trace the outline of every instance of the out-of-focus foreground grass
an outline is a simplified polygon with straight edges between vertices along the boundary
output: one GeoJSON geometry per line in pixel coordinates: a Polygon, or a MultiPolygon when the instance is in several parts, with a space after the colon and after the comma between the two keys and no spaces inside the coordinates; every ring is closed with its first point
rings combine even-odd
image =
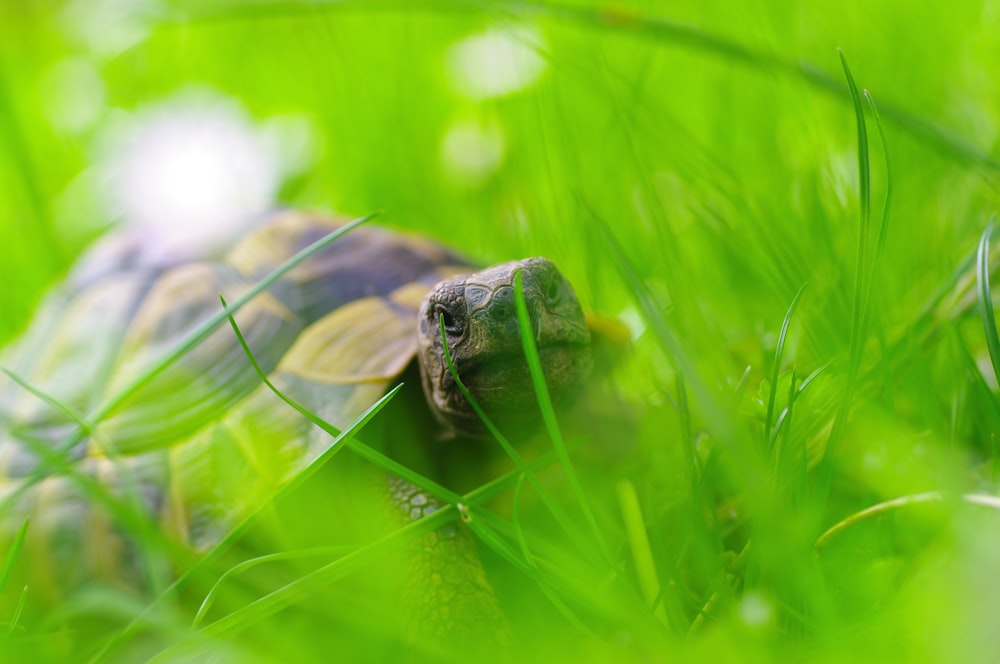
{"type": "MultiPolygon", "coordinates": [[[[1000,521],[988,498],[997,492],[1000,404],[976,298],[973,260],[980,237],[1000,203],[1000,6],[995,1],[827,3],[621,2],[210,2],[154,0],[53,0],[0,4],[0,340],[20,332],[46,290],[95,236],[118,224],[143,224],[157,233],[220,224],[215,242],[226,243],[225,220],[254,217],[279,204],[360,214],[381,208],[385,224],[427,233],[484,264],[538,253],[554,259],[574,283],[586,309],[622,319],[634,334],[634,347],[609,378],[631,424],[601,436],[620,449],[604,478],[590,468],[598,519],[621,579],[640,600],[605,611],[572,603],[589,592],[546,588],[570,608],[537,610],[545,624],[511,618],[526,653],[654,660],[699,657],[732,660],[979,661],[993,657],[1000,592],[1000,521]],[[856,115],[837,47],[878,107],[885,141],[866,102],[872,213],[866,221],[856,115]],[[878,235],[887,191],[892,189],[883,251],[878,235]]],[[[277,615],[272,630],[288,637],[255,654],[266,660],[316,651],[300,643],[320,639],[334,652],[351,639],[348,629],[294,630],[277,615]]]]}

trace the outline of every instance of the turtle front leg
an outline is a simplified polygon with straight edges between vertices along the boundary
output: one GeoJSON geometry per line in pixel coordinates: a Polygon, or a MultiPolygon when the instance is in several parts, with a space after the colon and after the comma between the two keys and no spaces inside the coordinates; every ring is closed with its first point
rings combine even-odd
{"type": "MultiPolygon", "coordinates": [[[[464,661],[503,661],[508,659],[511,642],[510,627],[487,577],[476,548],[476,542],[470,531],[460,523],[451,523],[424,536],[407,549],[404,565],[404,584],[401,594],[401,607],[405,638],[410,646],[431,657],[453,658],[459,654],[464,661]]],[[[441,504],[411,484],[399,478],[390,477],[389,484],[392,503],[406,523],[429,515],[441,508],[441,504]]],[[[424,659],[414,652],[416,659],[424,659]]]]}

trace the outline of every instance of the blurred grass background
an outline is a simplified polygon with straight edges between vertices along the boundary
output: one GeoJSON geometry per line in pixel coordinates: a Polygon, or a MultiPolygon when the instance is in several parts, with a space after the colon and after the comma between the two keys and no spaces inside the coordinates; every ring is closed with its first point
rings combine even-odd
{"type": "MultiPolygon", "coordinates": [[[[0,10],[0,334],[6,340],[22,329],[45,291],[99,233],[120,224],[204,225],[211,215],[253,217],[276,205],[329,209],[354,216],[383,209],[383,223],[429,234],[483,264],[537,253],[554,259],[576,286],[586,308],[623,319],[636,336],[633,352],[612,378],[636,425],[622,443],[630,459],[615,477],[636,489],[638,515],[660,585],[648,600],[670,616],[655,630],[656,612],[600,621],[592,657],[844,660],[973,661],[990,659],[1000,574],[995,515],[952,499],[858,522],[817,552],[813,545],[826,528],[877,502],[928,491],[996,493],[995,440],[1000,411],[973,294],[962,289],[979,236],[1000,205],[1000,4],[992,0],[916,5],[889,0],[864,3],[582,2],[210,2],[150,0],[3,2],[0,10]],[[873,279],[871,327],[857,380],[851,383],[845,356],[858,314],[853,307],[860,206],[855,116],[836,48],[880,108],[892,172],[869,114],[874,219],[891,178],[893,197],[885,254],[873,279]],[[803,390],[772,447],[764,431],[805,376],[824,368],[803,390]],[[777,368],[774,355],[785,312],[804,284],[777,368]],[[847,417],[834,450],[827,447],[838,411],[847,417]],[[197,136],[191,153],[172,154],[186,132],[197,136]],[[775,407],[767,420],[772,375],[778,375],[775,407]]],[[[611,493],[600,511],[629,575],[636,564],[618,524],[630,513],[611,493]]],[[[566,628],[554,628],[539,653],[564,653],[566,628]]]]}

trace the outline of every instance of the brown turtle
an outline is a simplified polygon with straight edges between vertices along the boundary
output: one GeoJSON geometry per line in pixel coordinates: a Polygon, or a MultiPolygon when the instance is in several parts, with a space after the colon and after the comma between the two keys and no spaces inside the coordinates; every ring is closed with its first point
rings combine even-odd
{"type": "MultiPolygon", "coordinates": [[[[7,350],[0,363],[59,402],[41,399],[13,380],[0,385],[0,466],[4,480],[3,518],[9,534],[31,515],[27,547],[34,567],[48,570],[41,592],[57,597],[68,587],[93,578],[141,582],[141,563],[115,510],[94,510],[93,495],[104,495],[111,504],[125,494],[135,497],[167,539],[198,551],[209,550],[328,448],[332,439],[282,403],[257,379],[230,327],[221,325],[146,381],[144,372],[221,309],[220,292],[231,302],[302,249],[339,228],[337,220],[290,211],[262,223],[220,260],[136,259],[135,247],[125,244],[103,251],[72,273],[64,289],[50,298],[20,341],[7,350]],[[82,429],[75,414],[96,413],[101,416],[82,429]],[[128,398],[115,398],[127,386],[128,398]]],[[[500,430],[515,437],[536,426],[539,411],[523,349],[515,302],[515,274],[519,275],[548,389],[557,404],[571,400],[591,368],[590,333],[572,287],[549,259],[531,258],[476,270],[447,250],[423,238],[362,225],[301,262],[238,311],[235,318],[258,362],[277,387],[338,429],[348,427],[407,372],[418,366],[423,395],[413,386],[399,394],[433,438],[467,441],[485,436],[483,423],[459,388],[445,359],[444,344],[464,385],[500,430]]],[[[484,616],[493,611],[488,586],[466,540],[437,532],[435,545],[450,553],[432,556],[450,569],[416,585],[424,589],[446,577],[453,586],[476,586],[476,592],[463,594],[484,616]]],[[[391,478],[387,494],[405,518],[419,518],[438,504],[413,485],[391,478]]]]}

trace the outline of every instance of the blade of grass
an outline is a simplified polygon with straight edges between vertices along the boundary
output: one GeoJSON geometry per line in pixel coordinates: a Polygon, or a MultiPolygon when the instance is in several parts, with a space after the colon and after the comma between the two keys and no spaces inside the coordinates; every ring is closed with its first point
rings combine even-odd
{"type": "Polygon", "coordinates": [[[743,397],[743,393],[749,381],[752,370],[751,365],[747,365],[733,389],[732,397],[729,406],[730,410],[735,410],[739,405],[743,397]]]}
{"type": "MultiPolygon", "coordinates": [[[[843,51],[838,50],[844,72],[851,94],[855,114],[858,150],[859,195],[860,213],[854,287],[852,302],[852,322],[849,342],[847,376],[847,382],[840,405],[837,410],[824,453],[824,459],[834,459],[844,434],[855,394],[866,334],[864,328],[866,298],[865,293],[868,286],[868,240],[870,224],[870,166],[866,122],[861,97],[843,51]]],[[[818,484],[817,497],[821,504],[827,500],[832,482],[832,464],[826,463],[818,484]]]]}
{"type": "Polygon", "coordinates": [[[1000,383],[1000,334],[998,330],[992,302],[990,282],[989,252],[995,219],[991,219],[983,233],[979,242],[976,267],[978,297],[985,338],[995,377],[1000,383]]]}
{"type": "Polygon", "coordinates": [[[864,96],[872,114],[882,147],[882,152],[884,163],[886,187],[875,250],[871,269],[874,276],[877,271],[883,255],[888,233],[889,221],[894,189],[894,179],[888,143],[882,124],[878,108],[872,95],[868,90],[864,90],[864,96]]]}
{"type": "Polygon", "coordinates": [[[647,604],[662,623],[669,626],[677,633],[683,633],[685,620],[683,614],[668,617],[663,603],[657,603],[656,599],[661,596],[661,589],[640,503],[633,484],[628,479],[620,481],[617,485],[618,500],[641,593],[647,604]]]}
{"type": "MultiPolygon", "coordinates": [[[[833,361],[831,361],[814,370],[797,388],[795,384],[795,374],[793,370],[790,380],[789,391],[787,397],[787,406],[781,412],[769,436],[769,444],[772,449],[777,441],[779,436],[786,431],[791,415],[791,408],[797,400],[804,392],[806,388],[828,368],[832,365],[833,361]]],[[[775,459],[780,455],[780,451],[774,450],[775,459]]]]}
{"type": "Polygon", "coordinates": [[[990,478],[991,482],[996,483],[1000,480],[1000,446],[998,443],[995,433],[991,433],[990,445],[991,457],[991,473],[990,478]]]}
{"type": "MultiPolygon", "coordinates": [[[[930,491],[922,493],[904,496],[879,503],[854,513],[828,529],[816,540],[815,549],[820,551],[836,536],[851,527],[869,518],[912,506],[934,502],[942,502],[949,498],[945,493],[938,491],[930,491]]],[[[951,497],[967,504],[990,508],[1000,512],[1000,497],[987,494],[963,494],[951,497]]]]}
{"type": "Polygon", "coordinates": [[[560,527],[573,541],[578,548],[585,549],[586,544],[582,536],[569,517],[537,478],[523,458],[494,424],[465,385],[458,373],[453,361],[447,341],[447,334],[445,329],[443,315],[439,315],[439,327],[445,361],[451,375],[463,396],[504,451],[514,462],[525,478],[529,481],[560,527]]]}
{"type": "MultiPolygon", "coordinates": [[[[801,391],[796,389],[796,375],[794,369],[790,377],[786,408],[782,411],[771,440],[771,447],[773,451],[774,467],[773,481],[777,487],[784,480],[786,464],[786,460],[791,453],[788,449],[791,440],[790,436],[791,426],[795,403],[801,391]]],[[[800,501],[805,497],[807,482],[806,474],[807,470],[807,464],[802,464],[801,472],[796,475],[799,481],[794,497],[800,501]]],[[[807,452],[803,444],[801,452],[803,458],[807,456],[807,452]]]]}
{"type": "Polygon", "coordinates": [[[681,440],[684,449],[684,453],[687,463],[691,487],[697,486],[703,473],[700,460],[696,450],[691,421],[691,415],[688,394],[683,373],[678,372],[675,379],[677,398],[676,402],[672,402],[678,414],[681,440]]]}
{"type": "Polygon", "coordinates": [[[523,290],[523,272],[519,267],[514,276],[514,285],[515,303],[523,348],[542,417],[558,458],[572,490],[588,524],[605,559],[612,568],[617,567],[594,515],[589,500],[584,491],[574,468],[560,430],[545,380],[534,337],[534,333],[523,290]]]}
{"type": "MultiPolygon", "coordinates": [[[[769,438],[772,427],[777,388],[786,337],[794,310],[807,284],[803,284],[795,294],[788,308],[781,327],[775,351],[775,356],[771,374],[771,387],[769,391],[764,430],[765,437],[769,438]]],[[[773,449],[772,445],[773,441],[768,439],[766,443],[769,451],[773,449]]]]}
{"type": "MultiPolygon", "coordinates": [[[[517,477],[512,504],[512,527],[514,531],[514,538],[520,548],[522,556],[534,570],[540,570],[536,558],[529,545],[520,521],[521,497],[526,474],[522,473],[517,477]]],[[[562,600],[552,586],[544,577],[538,577],[547,582],[538,584],[546,598],[554,605],[573,627],[588,636],[595,636],[592,632],[568,606],[562,600]]]]}
{"type": "Polygon", "coordinates": [[[733,467],[739,468],[739,476],[749,495],[764,497],[767,493],[767,475],[763,461],[752,452],[753,447],[743,444],[743,438],[735,427],[729,414],[699,375],[694,364],[672,330],[657,299],[640,277],[604,219],[585,201],[581,199],[583,206],[600,229],[611,257],[628,288],[636,299],[637,307],[652,336],[677,371],[685,376],[685,383],[700,408],[709,432],[716,438],[727,443],[727,449],[733,456],[733,467]]]}
{"type": "Polygon", "coordinates": [[[863,347],[862,326],[864,315],[865,292],[867,287],[868,246],[871,211],[871,176],[867,130],[862,99],[846,60],[843,51],[838,50],[846,79],[850,90],[855,114],[857,138],[857,151],[859,186],[859,198],[860,212],[853,300],[852,325],[849,347],[849,382],[853,385],[855,381],[863,347]]]}
{"type": "MultiPolygon", "coordinates": [[[[875,281],[878,276],[888,234],[894,187],[894,177],[888,144],[874,98],[867,89],[863,94],[873,117],[882,149],[886,187],[876,240],[862,302],[861,336],[863,340],[867,339],[870,331],[873,312],[872,299],[875,281]]],[[[883,356],[886,351],[886,344],[884,340],[884,332],[879,328],[879,339],[883,356]]],[[[893,381],[890,373],[884,373],[884,381],[887,386],[893,381]]],[[[878,366],[885,369],[885,365],[880,362],[878,366]]]]}
{"type": "MultiPolygon", "coordinates": [[[[714,618],[713,614],[715,607],[724,597],[731,598],[735,593],[729,583],[728,572],[722,570],[715,584],[716,589],[712,591],[708,598],[699,609],[698,613],[692,621],[688,634],[693,634],[701,630],[706,621],[714,618]]],[[[747,541],[740,552],[735,558],[732,565],[745,564],[751,551],[751,542],[747,541]]]]}
{"type": "Polygon", "coordinates": [[[19,627],[19,622],[25,606],[28,593],[28,587],[27,585],[23,587],[18,599],[18,601],[12,614],[7,632],[7,636],[12,635],[15,630],[19,627]]]}
{"type": "Polygon", "coordinates": [[[25,519],[12,540],[2,564],[0,567],[0,594],[5,589],[12,573],[15,564],[22,550],[29,525],[31,519],[25,519]]]}
{"type": "Polygon", "coordinates": [[[795,385],[796,375],[794,369],[790,373],[788,393],[786,395],[786,406],[781,410],[768,438],[768,446],[776,463],[776,467],[781,464],[776,461],[780,458],[781,452],[776,446],[780,435],[785,432],[789,424],[795,400],[798,393],[795,385]]]}
{"type": "Polygon", "coordinates": [[[955,352],[958,356],[957,361],[964,365],[965,374],[971,384],[970,388],[986,406],[984,412],[980,412],[980,416],[986,420],[984,424],[992,431],[1000,430],[1000,402],[996,399],[994,391],[976,360],[967,342],[957,330],[952,329],[950,333],[951,341],[955,348],[955,352]]]}
{"type": "Polygon", "coordinates": [[[192,628],[197,628],[211,607],[217,594],[225,582],[238,575],[264,564],[289,560],[316,557],[339,557],[351,551],[356,547],[344,546],[330,546],[296,550],[259,556],[240,562],[224,572],[217,580],[206,594],[192,621],[192,628]]]}

